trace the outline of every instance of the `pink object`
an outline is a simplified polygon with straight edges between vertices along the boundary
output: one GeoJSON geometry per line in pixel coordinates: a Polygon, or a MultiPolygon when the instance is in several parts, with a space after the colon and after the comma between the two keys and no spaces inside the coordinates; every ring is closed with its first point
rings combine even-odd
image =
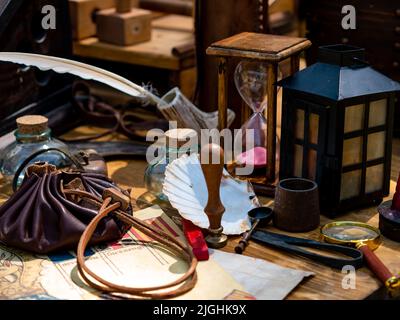
{"type": "Polygon", "coordinates": [[[241,154],[237,157],[237,160],[238,164],[243,165],[252,165],[256,168],[261,168],[266,166],[267,164],[267,149],[263,147],[256,147],[254,148],[249,150],[241,154]]]}

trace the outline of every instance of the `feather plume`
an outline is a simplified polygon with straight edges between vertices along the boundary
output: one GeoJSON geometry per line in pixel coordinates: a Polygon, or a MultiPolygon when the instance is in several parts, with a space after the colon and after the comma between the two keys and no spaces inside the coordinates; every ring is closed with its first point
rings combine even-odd
{"type": "Polygon", "coordinates": [[[67,59],[51,56],[27,53],[11,52],[0,52],[0,61],[10,62],[39,68],[40,70],[47,71],[51,70],[57,73],[67,73],[72,74],[86,80],[94,80],[110,86],[128,95],[136,97],[141,96],[149,99],[157,104],[160,102],[160,99],[153,94],[136,84],[123,77],[103,69],[79,62],[67,59]]]}

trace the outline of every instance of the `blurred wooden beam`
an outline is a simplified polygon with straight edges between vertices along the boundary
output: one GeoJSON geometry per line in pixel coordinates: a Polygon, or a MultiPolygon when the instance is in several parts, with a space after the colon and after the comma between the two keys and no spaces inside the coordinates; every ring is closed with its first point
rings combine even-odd
{"type": "Polygon", "coordinates": [[[176,14],[189,16],[193,16],[193,2],[189,1],[179,0],[140,0],[140,7],[144,9],[163,12],[172,14],[176,14]]]}

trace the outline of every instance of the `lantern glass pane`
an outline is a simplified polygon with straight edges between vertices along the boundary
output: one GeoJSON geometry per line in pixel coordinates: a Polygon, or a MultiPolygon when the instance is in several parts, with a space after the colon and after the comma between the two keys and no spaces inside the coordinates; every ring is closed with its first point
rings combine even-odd
{"type": "Polygon", "coordinates": [[[366,193],[369,193],[382,190],[383,189],[384,169],[384,164],[381,164],[376,166],[368,167],[366,171],[366,193]]]}
{"type": "Polygon", "coordinates": [[[369,122],[369,128],[384,125],[386,124],[387,112],[387,102],[386,98],[381,100],[373,101],[370,103],[369,122]]]}
{"type": "Polygon", "coordinates": [[[318,144],[318,140],[319,124],[319,116],[318,114],[310,113],[309,122],[309,143],[316,144],[318,144]]]}
{"type": "Polygon", "coordinates": [[[312,180],[316,180],[316,176],[317,160],[317,151],[312,149],[309,149],[308,152],[308,178],[312,180]]]}
{"type": "Polygon", "coordinates": [[[343,151],[343,166],[353,165],[354,164],[358,164],[362,162],[362,143],[363,145],[362,137],[355,137],[357,138],[353,138],[344,140],[343,151]]]}
{"type": "Polygon", "coordinates": [[[364,117],[364,104],[358,104],[360,105],[349,106],[345,108],[345,118],[344,133],[346,133],[361,130],[363,129],[364,117]]]}
{"type": "Polygon", "coordinates": [[[305,115],[305,111],[301,109],[297,109],[296,112],[295,132],[295,138],[303,140],[304,138],[304,129],[305,115]]]}
{"type": "Polygon", "coordinates": [[[384,131],[375,133],[368,135],[367,161],[376,159],[383,158],[385,154],[385,149],[386,133],[387,132],[384,131]]]}
{"type": "Polygon", "coordinates": [[[361,170],[357,170],[348,172],[342,174],[341,188],[341,192],[340,199],[343,200],[349,199],[357,196],[360,194],[361,184],[361,170]]]}
{"type": "Polygon", "coordinates": [[[302,177],[303,158],[303,146],[296,144],[295,143],[294,154],[294,160],[293,173],[295,177],[302,177]]]}

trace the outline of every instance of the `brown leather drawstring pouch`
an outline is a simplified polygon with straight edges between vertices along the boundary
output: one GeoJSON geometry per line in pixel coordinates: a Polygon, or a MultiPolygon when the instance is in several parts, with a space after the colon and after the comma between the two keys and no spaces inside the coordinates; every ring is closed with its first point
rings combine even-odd
{"type": "Polygon", "coordinates": [[[64,190],[65,194],[77,196],[93,202],[100,206],[98,213],[87,226],[80,239],[77,250],[77,264],[78,272],[88,285],[103,292],[128,294],[134,297],[157,299],[164,299],[176,297],[189,291],[194,287],[197,281],[197,276],[196,272],[197,260],[193,254],[191,249],[172,236],[124,212],[129,205],[131,199],[116,189],[110,188],[104,191],[101,199],[88,192],[80,190],[64,190]],[[85,262],[85,258],[84,253],[99,223],[108,216],[118,219],[127,226],[134,227],[146,235],[165,246],[188,263],[189,267],[185,274],[178,279],[170,283],[158,286],[137,288],[118,285],[104,279],[88,268],[85,262]]]}
{"type": "MultiPolygon", "coordinates": [[[[84,281],[93,288],[109,294],[128,294],[133,298],[146,298],[163,299],[175,297],[187,292],[195,286],[197,279],[196,271],[197,261],[192,252],[191,248],[171,235],[148,224],[132,216],[132,208],[128,192],[121,189],[111,180],[106,176],[77,169],[61,170],[52,165],[38,162],[27,167],[24,182],[16,191],[13,196],[0,207],[0,240],[7,245],[31,252],[42,254],[47,254],[63,250],[77,249],[77,269],[84,281]],[[84,254],[86,248],[97,244],[113,242],[121,239],[126,232],[133,227],[160,244],[188,264],[188,270],[176,280],[170,283],[153,287],[137,288],[118,285],[104,279],[87,267],[84,254]]],[[[26,162],[20,167],[25,168],[26,162]]],[[[78,161],[75,166],[80,167],[78,161]]]]}

